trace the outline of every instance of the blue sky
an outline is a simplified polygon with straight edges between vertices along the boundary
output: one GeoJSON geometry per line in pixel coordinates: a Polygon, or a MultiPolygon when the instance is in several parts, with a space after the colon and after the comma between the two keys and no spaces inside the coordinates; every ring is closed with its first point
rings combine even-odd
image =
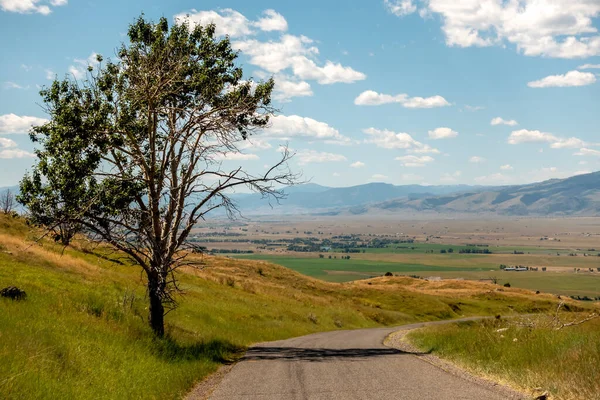
{"type": "Polygon", "coordinates": [[[248,78],[260,79],[275,76],[277,105],[280,110],[270,129],[257,135],[241,154],[232,154],[226,162],[258,171],[278,159],[278,145],[286,143],[297,153],[291,166],[318,184],[345,186],[377,181],[399,184],[511,184],[559,178],[600,169],[600,6],[599,0],[349,0],[342,7],[338,1],[152,1],[0,0],[0,41],[4,50],[0,68],[0,187],[16,184],[35,161],[26,131],[30,125],[42,123],[46,117],[39,101],[38,88],[68,73],[78,78],[95,52],[111,57],[124,38],[127,27],[142,11],[151,19],[188,15],[193,23],[215,22],[219,32],[230,35],[234,47],[241,51],[239,60],[248,78]]]}

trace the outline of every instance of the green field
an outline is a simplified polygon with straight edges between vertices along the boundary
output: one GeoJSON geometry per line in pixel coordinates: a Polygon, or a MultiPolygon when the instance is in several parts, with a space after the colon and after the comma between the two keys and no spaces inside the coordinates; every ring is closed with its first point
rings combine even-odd
{"type": "MultiPolygon", "coordinates": [[[[431,243],[403,243],[401,244],[395,244],[382,248],[360,248],[361,252],[377,254],[387,253],[396,254],[435,253],[439,253],[443,250],[453,249],[454,254],[458,254],[462,250],[484,250],[486,249],[495,254],[509,254],[515,251],[527,254],[566,254],[572,251],[580,253],[583,251],[564,249],[557,249],[538,246],[476,246],[458,245],[431,243]]],[[[343,253],[344,249],[332,249],[337,253],[343,253]]],[[[595,254],[598,252],[591,252],[595,254]]]]}
{"type": "Polygon", "coordinates": [[[305,275],[329,281],[340,282],[348,281],[383,275],[387,272],[399,274],[419,274],[425,272],[430,272],[483,271],[486,269],[479,267],[458,267],[415,264],[355,259],[345,260],[339,257],[335,259],[308,257],[301,258],[272,255],[236,255],[235,258],[246,259],[263,260],[284,266],[301,273],[305,275]]]}
{"type": "MultiPolygon", "coordinates": [[[[343,282],[383,275],[387,272],[402,275],[414,275],[424,277],[458,278],[474,280],[487,280],[496,278],[501,285],[509,283],[513,286],[533,290],[569,296],[586,296],[593,298],[600,296],[600,273],[590,274],[576,274],[569,272],[506,272],[499,269],[497,263],[491,257],[483,255],[455,254],[440,255],[435,253],[422,263],[407,263],[371,260],[352,258],[348,260],[341,259],[339,254],[337,259],[319,258],[315,255],[308,257],[300,257],[273,255],[254,254],[250,255],[235,255],[236,258],[262,260],[281,265],[306,275],[331,282],[343,282]]],[[[578,259],[583,260],[583,256],[578,259]]]]}

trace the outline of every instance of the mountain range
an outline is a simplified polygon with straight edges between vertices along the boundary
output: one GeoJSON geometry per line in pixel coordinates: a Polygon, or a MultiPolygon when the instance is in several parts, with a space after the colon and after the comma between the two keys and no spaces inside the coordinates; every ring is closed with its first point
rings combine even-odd
{"type": "Polygon", "coordinates": [[[300,185],[283,189],[288,196],[278,204],[269,204],[257,194],[234,195],[242,214],[283,214],[364,215],[409,213],[417,216],[421,213],[450,215],[463,214],[480,214],[518,216],[600,216],[600,171],[562,179],[553,179],[542,182],[522,185],[500,186],[479,186],[457,185],[432,186],[410,185],[397,186],[383,183],[372,183],[350,187],[334,188],[311,184],[300,185]]]}
{"type": "MultiPolygon", "coordinates": [[[[600,171],[561,179],[553,179],[542,182],[522,185],[498,186],[443,185],[437,186],[409,185],[394,185],[383,183],[371,183],[349,187],[329,187],[311,183],[283,188],[286,195],[279,203],[265,199],[257,194],[235,194],[231,195],[243,215],[290,215],[294,214],[313,215],[375,215],[408,214],[415,217],[422,215],[466,215],[543,216],[600,216],[600,171]]],[[[19,187],[11,187],[15,192],[19,187]]],[[[8,188],[0,188],[1,193],[8,188]]]]}

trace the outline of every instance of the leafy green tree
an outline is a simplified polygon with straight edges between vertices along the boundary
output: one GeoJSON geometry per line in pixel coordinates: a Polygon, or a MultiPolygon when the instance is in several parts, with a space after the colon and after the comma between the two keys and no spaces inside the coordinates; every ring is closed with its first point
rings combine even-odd
{"type": "MultiPolygon", "coordinates": [[[[265,196],[278,199],[284,195],[276,186],[293,184],[298,178],[287,168],[290,153],[284,147],[279,161],[265,171],[255,175],[241,167],[226,169],[221,160],[241,151],[245,142],[254,131],[264,129],[275,111],[270,104],[274,81],[256,82],[243,79],[243,70],[234,64],[237,57],[228,38],[216,38],[214,25],[192,26],[185,21],[170,26],[165,18],[154,24],[141,16],[128,29],[129,42],[118,49],[118,62],[105,61],[98,55],[98,67],[89,67],[86,79],[79,81],[70,76],[40,91],[50,122],[32,129],[29,136],[37,145],[37,162],[32,172],[23,178],[19,200],[28,207],[34,221],[53,230],[62,225],[71,227],[126,254],[145,271],[149,301],[149,324],[157,335],[164,336],[164,316],[175,304],[173,296],[177,289],[175,271],[182,266],[193,264],[191,243],[186,240],[191,230],[211,211],[222,208],[232,217],[238,211],[229,195],[234,188],[244,186],[265,196]]],[[[73,237],[59,232],[59,239],[73,237]]]]}

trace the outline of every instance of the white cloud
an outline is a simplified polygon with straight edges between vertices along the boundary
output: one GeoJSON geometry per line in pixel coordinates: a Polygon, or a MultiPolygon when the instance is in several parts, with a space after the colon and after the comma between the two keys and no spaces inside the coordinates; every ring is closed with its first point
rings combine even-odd
{"type": "Polygon", "coordinates": [[[577,148],[586,146],[588,144],[582,140],[576,137],[566,138],[560,138],[550,133],[542,132],[538,130],[532,130],[522,129],[517,131],[513,131],[508,138],[508,144],[537,143],[549,143],[551,148],[557,149],[570,148],[577,148]]]}
{"type": "Polygon", "coordinates": [[[250,21],[242,14],[232,9],[222,9],[218,11],[198,11],[193,9],[188,12],[175,15],[174,19],[179,22],[188,21],[192,25],[202,25],[215,24],[215,33],[218,35],[228,35],[232,37],[251,35],[253,32],[250,21]]]}
{"type": "Polygon", "coordinates": [[[362,131],[370,138],[365,139],[365,143],[371,143],[381,148],[392,149],[405,149],[414,153],[439,153],[439,150],[432,148],[428,145],[425,145],[413,139],[411,135],[407,133],[398,133],[388,130],[381,130],[374,128],[369,128],[362,131]]]}
{"type": "Polygon", "coordinates": [[[314,60],[319,53],[318,48],[312,45],[314,41],[304,36],[297,36],[286,34],[281,37],[279,41],[263,42],[253,39],[234,41],[232,46],[249,56],[249,62],[271,73],[275,74],[289,69],[296,78],[303,80],[314,80],[321,84],[348,83],[366,79],[366,75],[353,69],[331,61],[326,61],[324,66],[318,66],[314,60]]]}
{"type": "Polygon", "coordinates": [[[38,0],[0,0],[0,9],[7,12],[13,12],[23,14],[40,13],[38,14],[47,15],[53,11],[49,5],[56,7],[65,5],[69,2],[66,0],[52,0],[48,1],[38,0]]]}
{"type": "Polygon", "coordinates": [[[16,89],[25,90],[29,88],[29,86],[23,86],[11,81],[7,81],[3,83],[3,87],[7,88],[8,89],[16,89]]]}
{"type": "Polygon", "coordinates": [[[577,67],[577,69],[600,69],[600,64],[584,64],[582,65],[577,67]]]}
{"type": "Polygon", "coordinates": [[[428,12],[424,15],[435,13],[442,17],[443,24],[442,29],[448,46],[470,47],[475,46],[504,46],[507,42],[516,45],[517,51],[528,56],[545,56],[563,58],[582,58],[600,55],[600,39],[593,19],[600,15],[600,3],[596,0],[462,0],[429,0],[426,4],[428,12]]]}
{"type": "Polygon", "coordinates": [[[529,82],[527,85],[532,88],[562,87],[576,87],[589,85],[596,82],[596,78],[594,74],[589,72],[582,72],[574,70],[575,71],[570,71],[563,75],[552,75],[536,81],[529,82]]]}
{"type": "Polygon", "coordinates": [[[461,175],[462,175],[462,171],[456,171],[453,173],[443,173],[440,178],[440,182],[447,183],[451,183],[456,182],[461,175]]]}
{"type": "Polygon", "coordinates": [[[216,11],[212,10],[204,11],[200,11],[193,9],[187,12],[176,14],[173,18],[179,23],[187,21],[193,26],[198,24],[201,25],[215,24],[215,33],[220,36],[228,35],[233,38],[247,36],[256,34],[256,29],[267,32],[274,31],[285,31],[289,28],[287,22],[282,15],[271,9],[265,10],[262,17],[256,21],[251,21],[238,11],[228,8],[216,11]]]}
{"type": "Polygon", "coordinates": [[[513,131],[509,137],[508,142],[509,144],[513,144],[543,142],[555,142],[559,140],[557,137],[552,134],[539,131],[540,130],[532,130],[522,129],[517,131],[513,131]]]}
{"type": "Polygon", "coordinates": [[[46,75],[46,79],[51,80],[53,80],[57,77],[56,76],[55,72],[49,69],[46,69],[45,71],[46,75]]]}
{"type": "Polygon", "coordinates": [[[281,75],[275,77],[274,98],[283,102],[288,102],[294,97],[301,97],[312,96],[313,94],[310,84],[305,81],[297,81],[293,80],[286,76],[281,75]]]}
{"type": "Polygon", "coordinates": [[[366,164],[360,161],[358,161],[351,164],[350,163],[350,167],[355,168],[361,168],[366,166],[366,164]]]}
{"type": "Polygon", "coordinates": [[[12,113],[10,114],[0,115],[0,133],[11,134],[27,133],[32,126],[36,126],[41,125],[49,121],[47,119],[30,116],[19,116],[12,113]]]}
{"type": "Polygon", "coordinates": [[[3,149],[15,147],[17,146],[16,142],[13,141],[13,140],[6,138],[4,138],[0,137],[0,148],[4,148],[3,149]]]}
{"type": "Polygon", "coordinates": [[[505,164],[507,165],[502,165],[500,168],[501,170],[506,171],[510,171],[514,169],[510,164],[505,164]]]}
{"type": "Polygon", "coordinates": [[[337,172],[335,172],[331,175],[334,177],[339,177],[342,175],[337,172]]]}
{"type": "Polygon", "coordinates": [[[451,105],[444,97],[437,95],[425,98],[421,97],[409,97],[408,94],[401,94],[395,95],[381,94],[371,90],[368,90],[363,92],[355,99],[354,104],[364,106],[374,106],[392,103],[398,103],[407,108],[430,108],[450,106],[451,105]]]}
{"type": "Polygon", "coordinates": [[[469,160],[470,163],[482,163],[486,161],[485,158],[478,156],[471,156],[469,160]]]}
{"type": "Polygon", "coordinates": [[[388,176],[381,174],[375,174],[371,176],[371,180],[383,181],[388,179],[388,176]]]}
{"type": "Polygon", "coordinates": [[[263,12],[264,17],[255,22],[254,25],[263,31],[287,31],[288,27],[287,21],[282,15],[271,9],[268,9],[263,12]]]}
{"type": "Polygon", "coordinates": [[[21,68],[25,70],[27,72],[31,71],[33,68],[32,66],[25,64],[21,64],[21,68]]]}
{"type": "Polygon", "coordinates": [[[491,124],[492,126],[501,125],[515,126],[519,124],[518,123],[516,120],[506,120],[500,117],[496,117],[491,120],[491,124]]]}
{"type": "Polygon", "coordinates": [[[34,154],[23,150],[17,149],[0,149],[0,159],[5,159],[26,158],[31,158],[36,156],[34,154]]]}
{"type": "Polygon", "coordinates": [[[595,156],[600,157],[600,151],[592,149],[586,148],[582,148],[576,153],[574,153],[574,155],[579,156],[595,156]]]}
{"type": "Polygon", "coordinates": [[[351,144],[352,142],[349,138],[340,134],[338,130],[325,123],[306,117],[301,117],[296,115],[286,116],[281,114],[271,118],[271,126],[265,130],[263,136],[267,137],[288,139],[297,138],[316,140],[321,140],[331,144],[351,144]]]}
{"type": "MultiPolygon", "coordinates": [[[[80,59],[76,58],[73,60],[77,65],[71,65],[68,69],[68,73],[72,75],[76,79],[82,79],[85,77],[89,67],[95,67],[99,64],[97,60],[98,54],[93,51],[88,58],[84,59],[80,59]]],[[[47,78],[50,79],[54,79],[54,75],[50,78],[47,71],[47,78]]]]}
{"type": "Polygon", "coordinates": [[[266,141],[260,138],[254,136],[250,136],[249,138],[243,141],[236,146],[240,150],[245,150],[250,149],[254,151],[271,149],[272,145],[266,141]]]}
{"type": "Polygon", "coordinates": [[[227,152],[229,153],[224,153],[218,154],[215,156],[215,160],[225,161],[241,161],[258,160],[259,156],[255,154],[236,152],[227,152]]]}
{"type": "Polygon", "coordinates": [[[447,127],[440,127],[428,132],[429,138],[437,140],[440,139],[454,138],[458,136],[458,132],[455,131],[447,127]]]}
{"type": "Polygon", "coordinates": [[[337,154],[325,152],[320,152],[315,150],[309,149],[311,150],[302,150],[297,152],[294,159],[297,159],[299,165],[304,165],[312,163],[337,162],[344,161],[348,159],[341,154],[337,154]]]}
{"type": "Polygon", "coordinates": [[[430,156],[423,156],[407,155],[405,156],[396,157],[395,160],[400,161],[402,166],[409,167],[423,167],[427,164],[436,160],[430,156]]]}
{"type": "Polygon", "coordinates": [[[392,13],[397,16],[403,16],[414,13],[417,9],[417,7],[412,0],[384,0],[384,4],[388,11],[392,13]]]}
{"type": "Polygon", "coordinates": [[[474,112],[479,111],[485,109],[485,107],[481,106],[477,106],[465,105],[465,109],[468,111],[474,112]]]}

